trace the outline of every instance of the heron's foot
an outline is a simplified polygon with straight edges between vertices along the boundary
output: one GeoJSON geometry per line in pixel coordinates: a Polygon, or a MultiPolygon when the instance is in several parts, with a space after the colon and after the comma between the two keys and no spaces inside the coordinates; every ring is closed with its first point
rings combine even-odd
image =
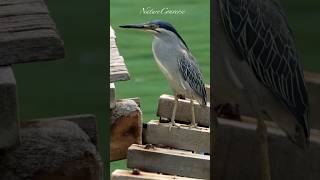
{"type": "Polygon", "coordinates": [[[169,131],[171,131],[171,129],[173,126],[179,128],[180,128],[180,125],[176,124],[173,120],[173,122],[170,122],[169,127],[169,131]]]}
{"type": "Polygon", "coordinates": [[[198,124],[196,123],[192,123],[191,125],[190,123],[189,129],[194,128],[198,129],[200,127],[196,125],[198,124]]]}

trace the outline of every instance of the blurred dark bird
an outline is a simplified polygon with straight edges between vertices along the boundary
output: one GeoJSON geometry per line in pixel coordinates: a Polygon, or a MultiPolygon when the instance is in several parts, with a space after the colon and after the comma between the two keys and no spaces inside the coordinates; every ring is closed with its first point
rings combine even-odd
{"type": "Polygon", "coordinates": [[[310,132],[309,123],[309,105],[302,67],[299,62],[298,54],[296,48],[293,34],[289,26],[285,15],[278,2],[274,0],[217,0],[218,4],[217,10],[218,14],[216,39],[217,37],[217,59],[213,61],[214,70],[213,71],[216,90],[214,96],[221,96],[221,93],[227,93],[226,88],[236,88],[245,93],[248,101],[258,121],[257,130],[258,139],[259,138],[263,170],[262,175],[263,179],[271,179],[268,154],[267,137],[267,130],[265,125],[263,119],[273,120],[288,135],[289,139],[300,147],[306,147],[309,141],[310,132]]]}

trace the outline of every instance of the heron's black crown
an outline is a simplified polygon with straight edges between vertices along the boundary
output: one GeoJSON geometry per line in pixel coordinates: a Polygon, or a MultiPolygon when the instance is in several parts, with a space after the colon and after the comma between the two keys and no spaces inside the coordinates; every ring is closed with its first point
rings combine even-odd
{"type": "Polygon", "coordinates": [[[151,23],[149,24],[154,24],[158,26],[159,28],[163,28],[164,29],[172,32],[178,36],[178,37],[183,43],[186,47],[187,49],[188,47],[185,42],[177,31],[173,26],[173,25],[168,22],[161,20],[153,20],[149,22],[151,23]]]}

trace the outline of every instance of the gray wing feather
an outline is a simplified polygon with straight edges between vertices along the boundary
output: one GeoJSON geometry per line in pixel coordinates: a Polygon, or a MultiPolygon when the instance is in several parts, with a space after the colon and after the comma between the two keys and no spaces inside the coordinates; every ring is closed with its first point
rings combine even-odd
{"type": "Polygon", "coordinates": [[[197,95],[201,97],[202,101],[201,103],[204,105],[206,104],[207,98],[205,87],[204,79],[197,63],[192,55],[186,53],[185,55],[178,58],[178,62],[179,70],[182,75],[183,78],[189,85],[197,95]]]}
{"type": "Polygon", "coordinates": [[[308,98],[305,85],[303,71],[298,59],[297,51],[295,45],[293,34],[288,24],[283,12],[278,3],[272,0],[220,0],[219,2],[222,20],[230,36],[233,45],[243,60],[247,61],[259,81],[287,106],[289,110],[293,113],[300,124],[304,127],[306,136],[309,137],[309,107],[308,98]]]}

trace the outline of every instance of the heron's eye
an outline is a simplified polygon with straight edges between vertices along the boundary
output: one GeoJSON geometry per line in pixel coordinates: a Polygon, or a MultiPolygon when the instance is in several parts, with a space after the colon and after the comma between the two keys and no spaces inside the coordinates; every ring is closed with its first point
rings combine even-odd
{"type": "Polygon", "coordinates": [[[157,29],[159,27],[157,25],[153,24],[151,26],[152,29],[157,29]]]}

